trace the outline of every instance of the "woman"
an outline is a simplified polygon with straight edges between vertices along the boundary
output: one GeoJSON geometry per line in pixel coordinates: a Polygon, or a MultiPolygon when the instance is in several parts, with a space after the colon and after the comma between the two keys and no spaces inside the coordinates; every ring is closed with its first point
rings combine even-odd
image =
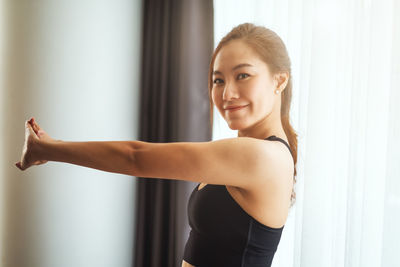
{"type": "Polygon", "coordinates": [[[270,266],[281,236],[288,213],[295,197],[294,190],[297,156],[297,137],[289,122],[289,115],[292,90],[290,62],[285,46],[280,38],[269,29],[246,23],[236,27],[223,38],[215,50],[211,60],[209,72],[209,91],[212,122],[214,104],[231,129],[238,130],[238,137],[206,142],[153,143],[137,141],[87,142],[66,142],[52,139],[36,122],[33,118],[25,123],[26,131],[25,141],[20,162],[15,165],[22,170],[51,161],[65,162],[106,171],[142,177],[152,177],[200,182],[190,196],[188,208],[189,222],[192,229],[184,251],[182,266],[270,266]]]}

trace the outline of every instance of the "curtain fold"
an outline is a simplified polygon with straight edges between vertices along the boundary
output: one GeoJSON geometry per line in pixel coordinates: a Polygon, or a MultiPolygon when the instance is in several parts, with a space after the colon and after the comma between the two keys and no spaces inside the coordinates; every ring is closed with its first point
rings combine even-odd
{"type": "MultiPolygon", "coordinates": [[[[142,68],[140,122],[140,140],[148,142],[192,142],[211,141],[212,133],[209,124],[209,107],[207,85],[207,77],[209,61],[213,50],[213,0],[198,1],[194,0],[145,0],[143,4],[143,29],[142,68]]],[[[138,197],[135,254],[134,266],[156,267],[161,266],[180,266],[182,259],[184,245],[188,237],[189,232],[186,209],[188,198],[194,186],[191,182],[143,178],[138,177],[138,197]]]]}

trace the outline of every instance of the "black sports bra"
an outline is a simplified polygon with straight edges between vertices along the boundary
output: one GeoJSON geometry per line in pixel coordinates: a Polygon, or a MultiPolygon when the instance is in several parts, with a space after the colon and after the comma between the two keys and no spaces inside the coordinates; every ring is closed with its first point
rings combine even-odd
{"type": "MultiPolygon", "coordinates": [[[[261,223],[248,214],[233,198],[228,191],[225,185],[218,185],[208,184],[203,188],[198,191],[199,184],[192,192],[188,204],[188,218],[191,229],[189,237],[185,246],[183,259],[187,262],[197,267],[264,267],[271,266],[273,258],[281,237],[284,226],[277,228],[270,227],[261,223]]],[[[290,150],[290,146],[281,138],[274,136],[270,136],[264,140],[271,140],[283,142],[290,150]]]]}

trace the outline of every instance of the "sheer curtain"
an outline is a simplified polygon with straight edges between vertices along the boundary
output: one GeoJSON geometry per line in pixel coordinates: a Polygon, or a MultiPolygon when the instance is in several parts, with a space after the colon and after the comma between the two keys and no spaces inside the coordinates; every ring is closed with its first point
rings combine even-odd
{"type": "MultiPolygon", "coordinates": [[[[400,266],[399,249],[396,243],[400,238],[400,120],[400,0],[341,0],[337,1],[287,0],[250,0],[244,1],[214,0],[215,44],[233,27],[244,22],[250,22],[273,29],[285,41],[292,63],[293,87],[293,100],[291,114],[291,122],[299,135],[297,191],[297,202],[290,212],[281,240],[273,262],[273,267],[356,266],[368,267],[387,266],[400,266]]],[[[229,129],[219,113],[215,111],[213,140],[237,136],[237,132],[229,129]]]]}

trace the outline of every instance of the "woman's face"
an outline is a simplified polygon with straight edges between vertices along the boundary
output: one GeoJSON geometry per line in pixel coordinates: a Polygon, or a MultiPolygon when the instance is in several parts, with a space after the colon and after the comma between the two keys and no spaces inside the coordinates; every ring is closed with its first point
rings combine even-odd
{"type": "Polygon", "coordinates": [[[214,62],[213,77],[212,98],[213,102],[232,130],[239,130],[247,128],[264,119],[270,114],[280,94],[274,94],[277,82],[272,78],[267,64],[261,60],[257,54],[245,43],[239,40],[234,40],[225,45],[218,53],[214,62]],[[242,106],[242,108],[236,109],[230,109],[229,106],[242,106]]]}

